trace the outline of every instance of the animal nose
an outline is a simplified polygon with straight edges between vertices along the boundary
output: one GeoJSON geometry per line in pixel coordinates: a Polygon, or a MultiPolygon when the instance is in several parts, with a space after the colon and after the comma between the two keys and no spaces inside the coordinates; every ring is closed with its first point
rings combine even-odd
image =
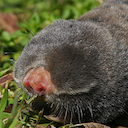
{"type": "Polygon", "coordinates": [[[23,79],[23,83],[27,90],[33,92],[33,91],[37,93],[38,94],[44,95],[45,94],[49,94],[53,92],[55,88],[54,87],[53,83],[52,83],[50,74],[46,69],[45,71],[44,67],[38,67],[40,68],[32,69],[29,71],[28,72],[23,79]]]}

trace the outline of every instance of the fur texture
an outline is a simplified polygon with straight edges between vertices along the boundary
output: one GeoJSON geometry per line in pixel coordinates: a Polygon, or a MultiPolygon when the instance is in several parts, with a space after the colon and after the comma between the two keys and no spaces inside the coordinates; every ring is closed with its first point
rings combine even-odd
{"type": "MultiPolygon", "coordinates": [[[[47,110],[46,115],[50,109],[52,114],[56,116],[63,120],[63,123],[74,123],[87,122],[92,121],[106,124],[112,121],[116,118],[121,115],[127,110],[128,106],[128,38],[128,0],[108,0],[99,7],[94,9],[83,15],[76,20],[58,20],[54,22],[33,37],[24,49],[22,53],[17,61],[15,65],[14,72],[14,77],[19,86],[21,87],[22,81],[23,78],[28,71],[33,68],[37,68],[41,66],[45,67],[46,70],[50,72],[52,80],[59,93],[57,94],[54,93],[46,97],[46,105],[38,98],[34,101],[33,105],[33,109],[42,109],[43,107],[47,110]]],[[[34,95],[36,93],[26,91],[30,96],[34,95]]]]}

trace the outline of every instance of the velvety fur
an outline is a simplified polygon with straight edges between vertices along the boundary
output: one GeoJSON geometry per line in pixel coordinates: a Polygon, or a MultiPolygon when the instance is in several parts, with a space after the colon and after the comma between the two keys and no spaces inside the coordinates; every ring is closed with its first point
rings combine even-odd
{"type": "MultiPolygon", "coordinates": [[[[15,65],[14,72],[14,78],[21,88],[22,80],[25,75],[30,69],[39,67],[44,66],[46,70],[50,72],[52,81],[57,89],[59,94],[54,93],[49,96],[46,96],[46,106],[37,98],[33,104],[33,109],[42,109],[43,106],[47,110],[46,113],[48,113],[48,109],[51,110],[52,115],[57,116],[62,119],[64,123],[76,123],[92,121],[106,124],[112,121],[116,118],[121,115],[127,110],[128,106],[128,38],[128,0],[108,0],[99,7],[92,10],[82,16],[76,20],[58,20],[54,22],[33,37],[24,49],[22,53],[17,61],[15,65]]],[[[31,96],[35,94],[34,92],[26,92],[31,96]]]]}

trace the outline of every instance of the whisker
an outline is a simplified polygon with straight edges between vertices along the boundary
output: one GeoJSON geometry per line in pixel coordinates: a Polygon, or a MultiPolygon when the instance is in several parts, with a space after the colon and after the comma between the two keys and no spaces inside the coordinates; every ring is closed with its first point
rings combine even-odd
{"type": "Polygon", "coordinates": [[[9,59],[9,60],[14,67],[16,61],[13,59],[9,59]]]}
{"type": "Polygon", "coordinates": [[[56,116],[60,118],[61,118],[61,117],[63,114],[63,110],[60,110],[58,115],[56,116]]]}
{"type": "Polygon", "coordinates": [[[61,117],[63,113],[63,108],[62,110],[63,106],[62,104],[59,111],[59,112],[57,116],[60,117],[61,117]]]}
{"type": "Polygon", "coordinates": [[[73,124],[73,120],[74,110],[75,109],[71,108],[71,112],[70,116],[71,114],[70,119],[70,124],[73,124]]]}
{"type": "Polygon", "coordinates": [[[66,113],[65,111],[64,122],[63,120],[64,124],[65,124],[67,116],[68,110],[68,104],[67,102],[66,113]]]}
{"type": "Polygon", "coordinates": [[[77,105],[77,109],[78,119],[79,123],[81,123],[81,116],[80,111],[78,106],[77,105]]]}
{"type": "Polygon", "coordinates": [[[8,52],[6,51],[5,50],[4,55],[10,55],[16,53],[14,52],[10,52],[12,51],[8,52]]]}
{"type": "Polygon", "coordinates": [[[14,54],[16,52],[11,51],[10,48],[7,47],[5,52],[3,53],[6,55],[8,55],[8,52],[10,54],[14,54]]]}
{"type": "Polygon", "coordinates": [[[124,113],[128,115],[128,112],[123,109],[124,113]]]}
{"type": "Polygon", "coordinates": [[[53,102],[50,106],[51,110],[53,108],[54,104],[53,102]]]}
{"type": "Polygon", "coordinates": [[[91,104],[88,103],[88,108],[90,112],[92,120],[93,122],[94,120],[93,113],[91,104]]]}
{"type": "Polygon", "coordinates": [[[23,50],[23,48],[18,44],[17,43],[15,47],[20,48],[18,49],[23,50]]]}
{"type": "Polygon", "coordinates": [[[53,113],[56,114],[58,112],[59,108],[59,103],[58,103],[55,108],[53,113]]]}
{"type": "Polygon", "coordinates": [[[31,104],[32,109],[35,110],[39,107],[37,103],[33,103],[35,104],[31,104]]]}
{"type": "Polygon", "coordinates": [[[83,111],[81,107],[80,109],[80,113],[82,122],[81,120],[82,123],[83,120],[83,111]]]}
{"type": "MultiPolygon", "coordinates": [[[[29,29],[28,28],[29,32],[33,35],[31,36],[35,36],[35,34],[29,29]]],[[[27,31],[24,32],[29,33],[27,31]]]]}

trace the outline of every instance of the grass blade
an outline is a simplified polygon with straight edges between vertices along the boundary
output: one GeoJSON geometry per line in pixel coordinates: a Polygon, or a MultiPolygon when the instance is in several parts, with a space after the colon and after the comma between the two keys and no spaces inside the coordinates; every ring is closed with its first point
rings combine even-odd
{"type": "Polygon", "coordinates": [[[14,128],[19,122],[18,121],[18,117],[20,114],[21,110],[19,109],[20,110],[16,111],[17,113],[15,117],[14,117],[12,122],[9,127],[10,128],[14,128]]]}
{"type": "Polygon", "coordinates": [[[8,97],[8,89],[5,89],[4,95],[1,100],[0,107],[0,112],[3,112],[5,109],[7,103],[8,97]]]}
{"type": "Polygon", "coordinates": [[[0,121],[0,128],[3,128],[3,123],[1,118],[0,121]]]}
{"type": "Polygon", "coordinates": [[[13,108],[12,109],[12,113],[11,111],[13,118],[15,116],[17,111],[15,110],[17,110],[18,98],[18,92],[15,93],[13,108]]]}

